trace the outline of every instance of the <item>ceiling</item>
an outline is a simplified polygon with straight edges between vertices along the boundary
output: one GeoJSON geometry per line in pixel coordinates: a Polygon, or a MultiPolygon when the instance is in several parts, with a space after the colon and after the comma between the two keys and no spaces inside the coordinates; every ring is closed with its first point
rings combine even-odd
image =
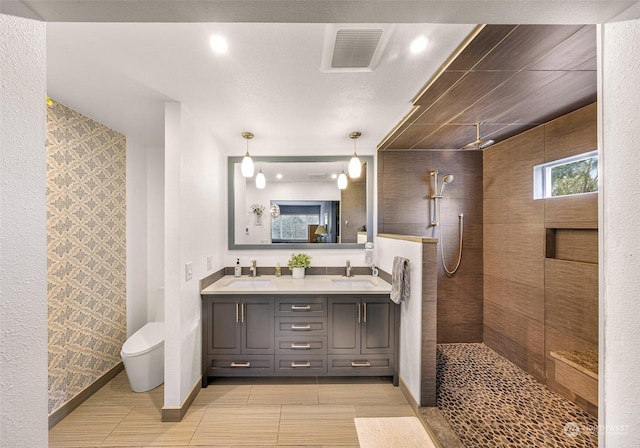
{"type": "MultiPolygon", "coordinates": [[[[256,134],[249,147],[253,155],[307,155],[351,153],[350,131],[361,130],[357,153],[373,154],[378,146],[384,149],[455,148],[476,138],[472,122],[484,120],[482,135],[500,140],[549,116],[541,101],[539,117],[525,116],[526,88],[534,86],[559,87],[573,76],[583,76],[587,91],[591,88],[594,59],[585,59],[585,67],[561,67],[563,46],[591,41],[595,28],[569,27],[548,37],[544,28],[500,26],[506,23],[535,24],[594,24],[640,17],[640,0],[412,0],[373,1],[271,0],[254,1],[194,0],[2,0],[0,12],[47,21],[47,72],[49,96],[127,135],[128,141],[145,146],[163,146],[165,102],[177,101],[209,130],[220,147],[231,155],[245,150],[242,130],[256,134]],[[441,70],[461,43],[476,29],[476,23],[497,24],[481,31],[497,40],[504,30],[506,44],[513,37],[516,44],[537,45],[541,39],[549,52],[558,42],[560,58],[548,66],[500,66],[495,78],[485,80],[491,70],[470,63],[491,48],[491,39],[478,40],[479,45],[468,45],[466,65],[441,70]],[[386,43],[369,71],[328,72],[321,69],[326,35],[340,27],[383,27],[386,43]],[[207,42],[211,34],[221,34],[229,41],[229,52],[223,56],[212,53],[207,42]],[[415,56],[407,49],[417,35],[425,35],[430,43],[424,53],[415,56]],[[488,101],[504,90],[513,104],[488,101]],[[453,101],[443,109],[441,94],[446,94],[453,101]],[[389,133],[401,122],[396,134],[389,133]],[[431,80],[431,88],[420,93],[431,80]],[[475,85],[474,78],[486,81],[475,85]]],[[[553,106],[573,107],[585,99],[568,99],[563,95],[553,97],[553,106]]]]}
{"type": "Polygon", "coordinates": [[[597,100],[597,70],[596,27],[573,25],[488,25],[480,30],[442,69],[413,100],[414,106],[409,114],[379,145],[379,149],[458,149],[476,140],[476,123],[480,123],[481,140],[491,139],[498,142],[591,103],[597,100]]]}
{"type": "Polygon", "coordinates": [[[250,130],[255,136],[248,145],[252,155],[335,155],[354,151],[349,132],[362,131],[362,137],[357,141],[358,152],[372,155],[383,136],[411,109],[411,99],[473,29],[474,25],[404,24],[348,24],[344,25],[247,23],[48,23],[47,28],[47,89],[50,97],[126,135],[129,140],[145,145],[163,146],[165,102],[178,102],[210,131],[222,149],[242,155],[246,144],[240,133],[250,130]],[[383,28],[383,40],[371,68],[327,72],[321,68],[326,36],[332,36],[337,28],[383,28]],[[223,35],[230,45],[227,54],[214,54],[209,45],[210,35],[223,35]],[[422,54],[412,54],[408,47],[417,36],[425,36],[430,44],[422,54]]]}

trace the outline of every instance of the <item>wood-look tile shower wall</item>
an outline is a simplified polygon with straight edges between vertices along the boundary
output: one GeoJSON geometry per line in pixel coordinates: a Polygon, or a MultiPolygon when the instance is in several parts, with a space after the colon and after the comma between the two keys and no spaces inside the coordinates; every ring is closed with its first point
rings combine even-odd
{"type": "Polygon", "coordinates": [[[482,284],[483,280],[482,261],[482,153],[473,151],[468,152],[446,151],[378,151],[378,232],[440,238],[440,227],[435,228],[429,225],[433,215],[433,201],[428,198],[432,193],[432,178],[429,172],[438,169],[440,182],[445,174],[454,174],[454,181],[446,186],[441,205],[440,221],[444,236],[446,262],[450,269],[455,265],[458,249],[458,213],[464,213],[464,250],[460,269],[451,279],[444,274],[438,246],[437,261],[438,265],[437,292],[437,339],[439,343],[482,342],[482,284]]]}
{"type": "Polygon", "coordinates": [[[555,363],[549,352],[556,350],[598,350],[597,193],[542,200],[533,200],[533,166],[597,149],[597,112],[595,103],[578,110],[486,149],[483,154],[484,232],[484,343],[550,387],[570,398],[593,413],[593,409],[554,380],[555,363]],[[551,256],[545,252],[546,244],[555,243],[555,254],[551,256]]]}

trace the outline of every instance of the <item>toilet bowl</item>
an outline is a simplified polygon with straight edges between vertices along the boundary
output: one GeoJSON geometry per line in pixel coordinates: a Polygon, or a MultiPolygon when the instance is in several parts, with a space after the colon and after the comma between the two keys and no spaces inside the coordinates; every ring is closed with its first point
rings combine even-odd
{"type": "Polygon", "coordinates": [[[150,322],[145,325],[128,338],[125,342],[120,353],[131,388],[134,392],[144,392],[155,388],[164,382],[164,322],[150,322]]]}

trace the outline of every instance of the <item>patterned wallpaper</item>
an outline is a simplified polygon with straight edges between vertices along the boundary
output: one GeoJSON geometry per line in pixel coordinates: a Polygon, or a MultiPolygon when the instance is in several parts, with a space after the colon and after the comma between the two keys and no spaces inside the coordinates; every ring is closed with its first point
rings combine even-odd
{"type": "Polygon", "coordinates": [[[47,161],[48,295],[49,414],[58,409],[120,362],[119,352],[126,338],[126,144],[124,136],[58,103],[54,102],[47,109],[46,157],[47,161]]]}

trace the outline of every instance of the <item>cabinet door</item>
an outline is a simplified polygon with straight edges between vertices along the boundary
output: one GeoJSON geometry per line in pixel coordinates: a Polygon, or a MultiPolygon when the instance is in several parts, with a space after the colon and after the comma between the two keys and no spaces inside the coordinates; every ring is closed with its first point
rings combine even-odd
{"type": "Polygon", "coordinates": [[[209,354],[241,354],[241,324],[239,320],[239,306],[238,299],[232,298],[216,298],[209,301],[207,306],[208,318],[207,341],[209,354]]]}
{"type": "Polygon", "coordinates": [[[361,334],[360,330],[361,310],[361,301],[359,297],[345,297],[333,298],[329,297],[328,302],[328,353],[333,354],[347,354],[360,353],[360,348],[361,334]]]}
{"type": "Polygon", "coordinates": [[[395,333],[394,328],[394,315],[395,309],[392,302],[387,298],[365,298],[362,299],[362,349],[361,353],[393,353],[394,349],[394,337],[395,333]]]}
{"type": "Polygon", "coordinates": [[[242,325],[242,354],[273,354],[275,349],[274,340],[274,300],[270,297],[261,298],[255,297],[242,299],[241,320],[243,320],[242,325]]]}

